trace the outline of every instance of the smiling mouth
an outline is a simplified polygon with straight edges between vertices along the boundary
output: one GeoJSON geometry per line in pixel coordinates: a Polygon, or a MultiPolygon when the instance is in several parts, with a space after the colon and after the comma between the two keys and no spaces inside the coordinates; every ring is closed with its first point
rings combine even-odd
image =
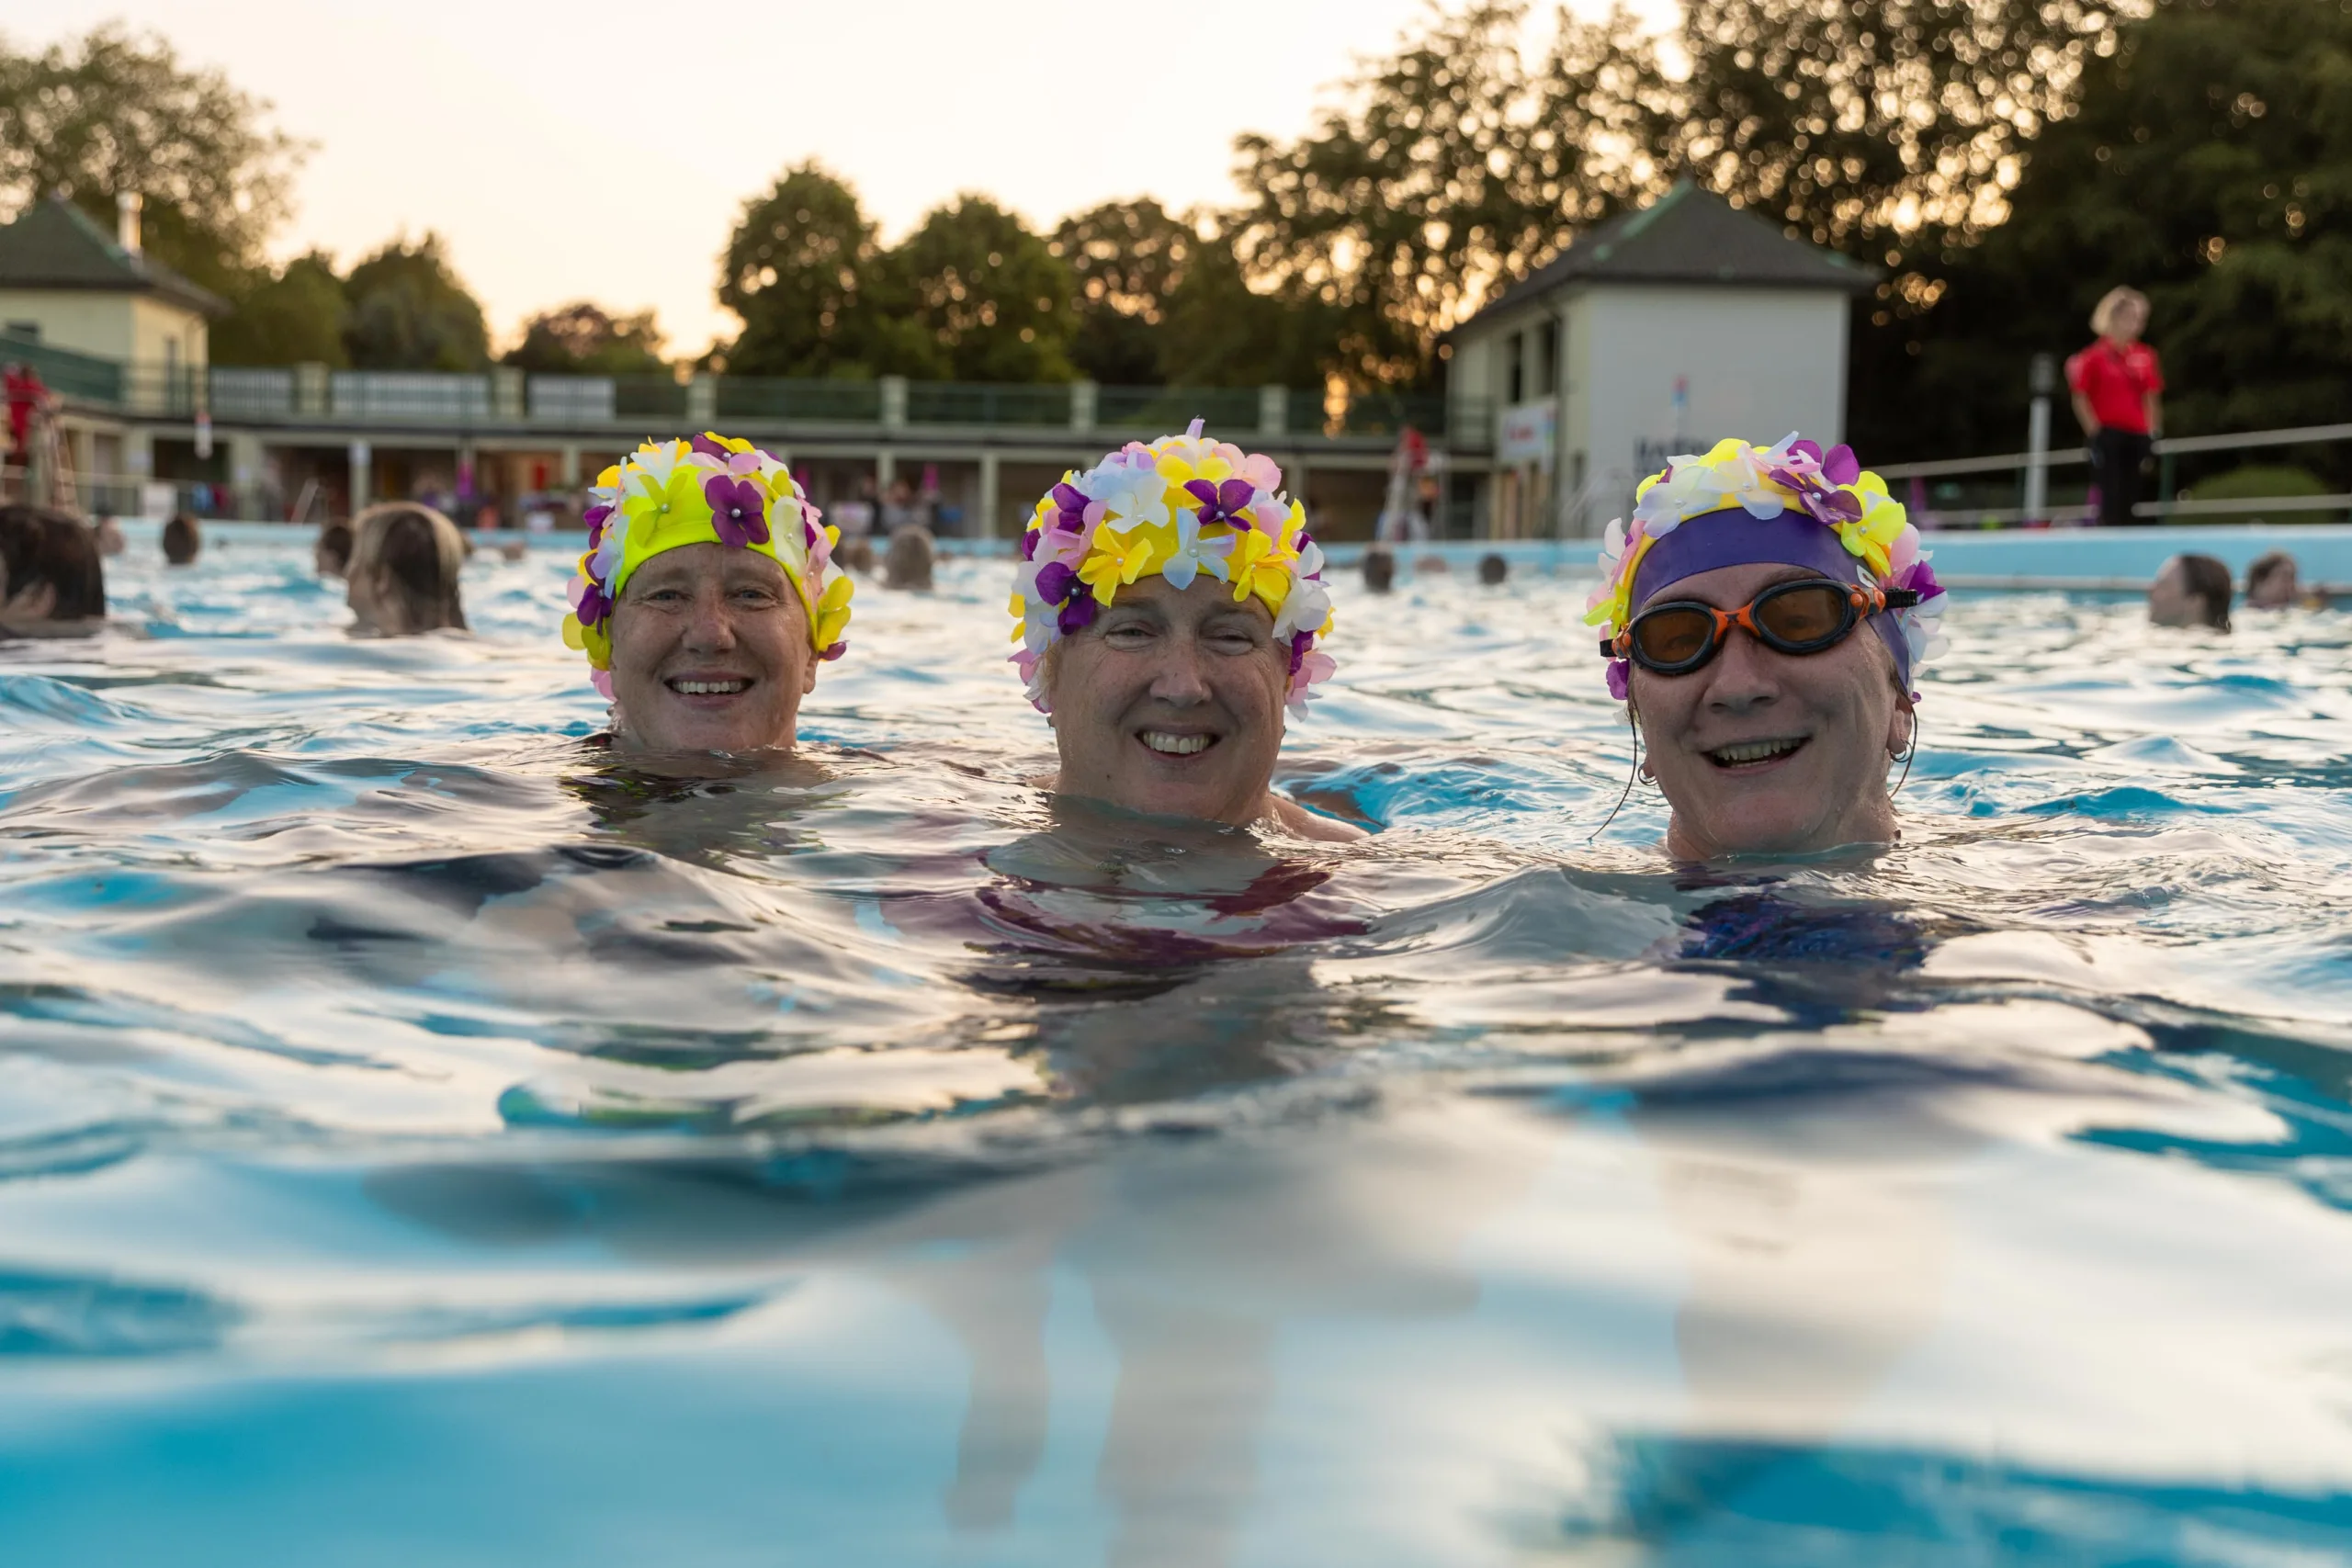
{"type": "Polygon", "coordinates": [[[1800,737],[1736,743],[1711,750],[1704,754],[1717,768],[1735,771],[1752,768],[1774,762],[1792,755],[1807,744],[1810,738],[1800,737]]]}
{"type": "Polygon", "coordinates": [[[1204,751],[1216,744],[1219,737],[1210,734],[1180,734],[1161,731],[1145,730],[1137,738],[1145,747],[1157,754],[1174,757],[1191,756],[1204,751]]]}
{"type": "Polygon", "coordinates": [[[721,696],[738,694],[747,690],[752,682],[741,678],[720,680],[700,680],[673,679],[664,682],[673,692],[688,696],[721,696]]]}

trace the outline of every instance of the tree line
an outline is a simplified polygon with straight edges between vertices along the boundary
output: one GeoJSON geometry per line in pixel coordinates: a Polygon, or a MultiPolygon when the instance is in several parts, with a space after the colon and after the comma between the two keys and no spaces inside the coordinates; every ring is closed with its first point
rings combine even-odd
{"type": "MultiPolygon", "coordinates": [[[[2117,282],[2149,292],[2179,432],[2336,420],[2352,378],[2352,0],[1688,0],[1679,28],[1652,36],[1623,9],[1592,23],[1561,10],[1544,29],[1517,0],[1432,6],[1387,56],[1363,64],[1297,135],[1249,131],[1236,141],[1236,203],[1177,213],[1147,197],[1105,203],[1037,231],[980,193],[960,194],[887,246],[849,184],[814,162],[791,168],[744,205],[718,262],[717,298],[743,325],[704,363],[737,374],[1029,381],[1429,388],[1442,381],[1443,332],[1590,226],[1689,177],[1800,237],[1868,263],[1882,280],[1855,308],[1850,384],[1854,439],[1892,458],[2001,449],[2019,440],[2030,356],[2080,346],[2091,304],[2117,282]]],[[[322,255],[272,268],[258,260],[303,149],[266,129],[265,107],[152,40],[107,28],[35,56],[0,50],[0,201],[61,186],[103,215],[119,187],[145,192],[156,253],[236,306],[216,333],[216,357],[458,368],[488,361],[480,313],[432,240],[393,243],[339,276],[322,255]]],[[[535,318],[509,360],[540,369],[658,369],[663,361],[653,322],[581,303],[535,318]]]]}

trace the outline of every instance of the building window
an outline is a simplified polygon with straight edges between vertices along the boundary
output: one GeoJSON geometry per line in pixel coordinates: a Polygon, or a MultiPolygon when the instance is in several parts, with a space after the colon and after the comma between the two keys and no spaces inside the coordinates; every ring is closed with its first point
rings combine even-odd
{"type": "Polygon", "coordinates": [[[1540,396],[1548,396],[1558,392],[1558,323],[1548,319],[1538,330],[1536,354],[1536,393],[1540,396]]]}
{"type": "Polygon", "coordinates": [[[12,321],[6,322],[2,330],[8,335],[27,342],[38,344],[42,339],[42,330],[40,322],[33,321],[12,321]]]}
{"type": "Polygon", "coordinates": [[[1509,341],[1508,362],[1508,389],[1507,403],[1515,405],[1522,401],[1525,394],[1525,347],[1524,333],[1513,333],[1509,341]]]}

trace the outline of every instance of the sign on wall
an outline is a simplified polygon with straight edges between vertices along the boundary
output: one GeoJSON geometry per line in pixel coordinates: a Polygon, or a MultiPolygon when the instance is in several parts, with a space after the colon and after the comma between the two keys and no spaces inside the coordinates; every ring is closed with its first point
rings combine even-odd
{"type": "Polygon", "coordinates": [[[1553,465],[1556,415],[1555,400],[1547,398],[1506,408],[1499,412],[1497,444],[1498,461],[1510,466],[1532,465],[1548,469],[1553,465]]]}

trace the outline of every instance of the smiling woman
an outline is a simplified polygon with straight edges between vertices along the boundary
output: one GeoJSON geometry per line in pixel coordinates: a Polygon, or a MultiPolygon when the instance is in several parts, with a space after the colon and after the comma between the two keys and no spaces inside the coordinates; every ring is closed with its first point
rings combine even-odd
{"type": "Polygon", "coordinates": [[[1315,816],[1270,787],[1288,708],[1304,714],[1312,688],[1335,668],[1316,647],[1331,624],[1319,550],[1306,531],[1303,508],[1280,495],[1281,471],[1269,458],[1205,438],[1197,420],[1184,434],[1122,448],[1084,475],[1069,474],[1040,501],[1024,538],[1012,609],[1022,621],[1023,649],[1014,655],[1035,705],[1051,716],[1060,758],[1052,788],[1142,812],[1242,826],[1268,822],[1301,836],[1339,841],[1363,836],[1355,827],[1315,816]]]}
{"type": "Polygon", "coordinates": [[[1842,445],[1828,451],[1792,434],[1768,450],[1728,439],[1705,455],[1682,456],[1640,487],[1633,526],[1612,522],[1604,548],[1604,580],[1587,618],[1602,626],[1611,694],[1629,701],[1646,754],[1641,770],[1657,782],[1672,808],[1668,848],[1681,859],[1807,852],[1896,838],[1885,766],[1912,746],[1917,663],[1934,651],[1943,597],[1904,510],[1842,445]]]}
{"type": "Polygon", "coordinates": [[[616,743],[634,750],[742,752],[793,748],[799,702],[814,686],[817,664],[842,654],[853,584],[831,558],[838,531],[825,527],[782,461],[745,442],[707,433],[693,440],[647,445],[602,476],[586,514],[590,545],[572,584],[564,640],[589,655],[593,683],[612,701],[616,743]]]}

